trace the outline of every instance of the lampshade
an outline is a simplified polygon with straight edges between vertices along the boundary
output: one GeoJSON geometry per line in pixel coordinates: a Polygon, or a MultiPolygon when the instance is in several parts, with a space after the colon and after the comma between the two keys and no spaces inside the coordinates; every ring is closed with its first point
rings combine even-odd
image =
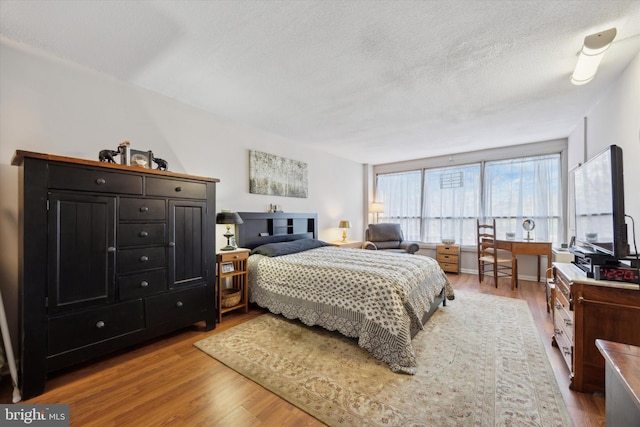
{"type": "Polygon", "coordinates": [[[230,210],[223,210],[216,215],[216,224],[242,224],[243,222],[242,218],[237,212],[233,212],[230,210]]]}
{"type": "Polygon", "coordinates": [[[351,226],[350,221],[346,220],[341,220],[339,223],[339,228],[351,228],[351,226]]]}
{"type": "Polygon", "coordinates": [[[369,208],[369,212],[374,213],[383,213],[384,211],[384,207],[383,203],[378,202],[374,202],[370,204],[369,208]]]}
{"type": "Polygon", "coordinates": [[[582,85],[587,83],[594,78],[600,63],[606,51],[613,41],[617,33],[616,27],[607,30],[587,36],[584,41],[584,44],[579,54],[577,62],[573,73],[571,77],[571,83],[575,85],[582,85]]]}

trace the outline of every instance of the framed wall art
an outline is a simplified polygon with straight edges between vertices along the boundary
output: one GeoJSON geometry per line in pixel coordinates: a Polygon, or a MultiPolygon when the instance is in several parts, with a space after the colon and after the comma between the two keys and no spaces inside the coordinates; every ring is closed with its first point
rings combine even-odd
{"type": "Polygon", "coordinates": [[[249,153],[250,193],[290,197],[307,198],[308,192],[307,164],[302,162],[250,149],[249,153]]]}

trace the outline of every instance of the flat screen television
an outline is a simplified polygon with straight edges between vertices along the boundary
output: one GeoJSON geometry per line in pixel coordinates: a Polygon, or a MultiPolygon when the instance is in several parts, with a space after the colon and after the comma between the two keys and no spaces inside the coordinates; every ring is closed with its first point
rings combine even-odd
{"type": "Polygon", "coordinates": [[[629,253],[629,247],[627,237],[627,229],[625,221],[623,162],[622,148],[612,145],[605,150],[592,158],[574,172],[575,230],[576,245],[585,251],[612,257],[618,259],[624,259],[629,253]]]}

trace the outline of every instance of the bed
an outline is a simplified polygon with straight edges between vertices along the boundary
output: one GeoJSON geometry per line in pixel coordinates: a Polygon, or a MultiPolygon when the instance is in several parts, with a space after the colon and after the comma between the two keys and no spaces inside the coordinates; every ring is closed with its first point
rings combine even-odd
{"type": "Polygon", "coordinates": [[[378,359],[388,364],[392,371],[413,374],[416,370],[416,358],[411,340],[441,303],[446,306],[446,299],[454,300],[454,292],[446,276],[435,260],[424,256],[334,247],[317,239],[317,219],[315,214],[254,213],[239,212],[244,222],[238,229],[238,246],[252,249],[248,264],[250,301],[290,319],[298,319],[308,325],[317,325],[356,339],[359,345],[378,359]]]}

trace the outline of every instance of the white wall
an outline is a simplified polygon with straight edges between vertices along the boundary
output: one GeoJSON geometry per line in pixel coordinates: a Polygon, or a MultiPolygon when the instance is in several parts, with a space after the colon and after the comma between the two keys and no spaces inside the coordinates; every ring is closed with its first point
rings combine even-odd
{"type": "MultiPolygon", "coordinates": [[[[570,151],[575,153],[574,162],[587,160],[600,152],[613,143],[623,149],[623,161],[625,192],[625,210],[627,215],[633,216],[636,223],[636,232],[640,234],[640,52],[617,80],[602,96],[599,102],[586,113],[586,131],[583,130],[583,122],[579,123],[568,139],[570,151]],[[579,159],[579,155],[584,151],[584,159],[579,159]]],[[[631,246],[632,230],[629,225],[628,231],[631,246]]],[[[637,241],[640,236],[636,236],[637,241]]]]}
{"type": "MultiPolygon", "coordinates": [[[[217,187],[217,209],[229,208],[238,211],[267,211],[270,203],[281,204],[286,212],[317,212],[319,220],[319,237],[324,240],[336,240],[342,237],[337,225],[340,219],[350,219],[353,228],[349,230],[349,238],[362,239],[364,224],[363,220],[364,190],[363,165],[310,149],[295,142],[237,123],[93,71],[4,40],[0,43],[0,240],[3,245],[0,255],[0,283],[12,331],[12,339],[16,342],[17,320],[18,253],[18,168],[10,164],[16,149],[95,160],[100,149],[116,147],[121,141],[130,140],[133,148],[153,151],[159,157],[167,160],[171,171],[221,179],[217,187]],[[308,198],[288,198],[250,194],[248,180],[248,151],[254,149],[308,163],[308,198]]],[[[225,239],[218,232],[218,244],[225,239]]]]}

